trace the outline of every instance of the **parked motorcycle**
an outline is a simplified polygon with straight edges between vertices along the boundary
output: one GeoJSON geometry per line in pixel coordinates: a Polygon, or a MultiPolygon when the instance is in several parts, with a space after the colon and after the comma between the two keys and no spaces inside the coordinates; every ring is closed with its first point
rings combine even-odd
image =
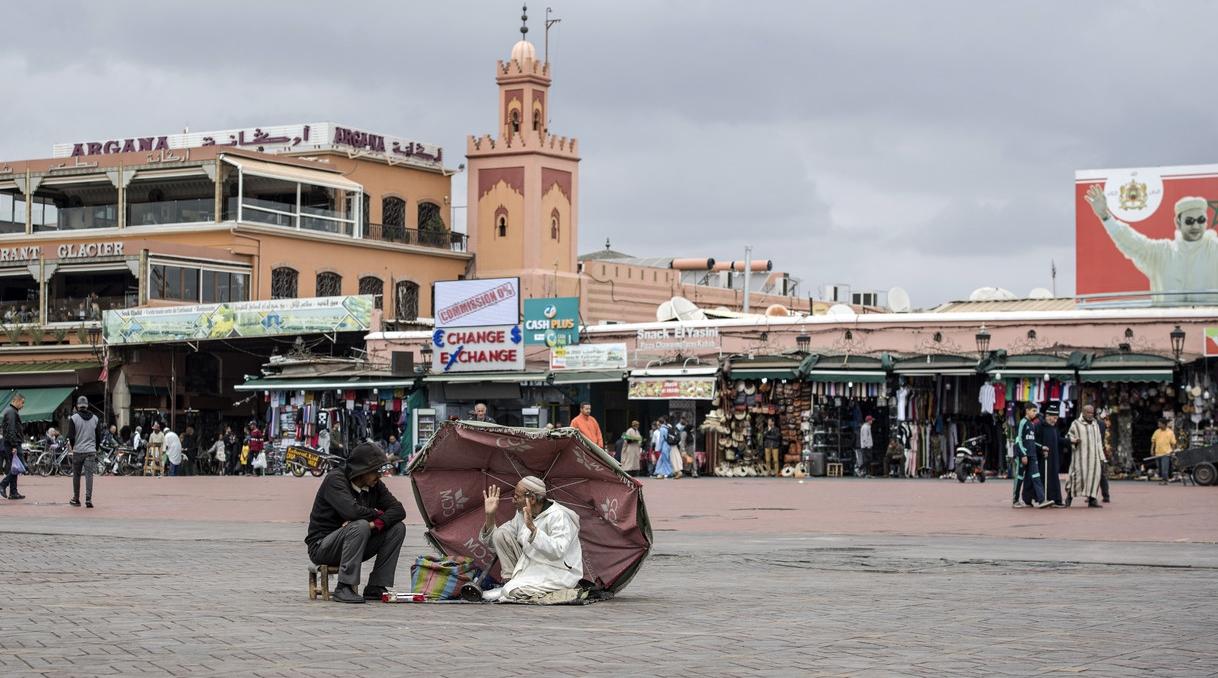
{"type": "Polygon", "coordinates": [[[955,457],[955,471],[957,480],[962,483],[971,477],[980,482],[985,482],[986,478],[984,471],[985,454],[982,446],[987,439],[985,435],[981,435],[964,440],[956,450],[955,457]]]}

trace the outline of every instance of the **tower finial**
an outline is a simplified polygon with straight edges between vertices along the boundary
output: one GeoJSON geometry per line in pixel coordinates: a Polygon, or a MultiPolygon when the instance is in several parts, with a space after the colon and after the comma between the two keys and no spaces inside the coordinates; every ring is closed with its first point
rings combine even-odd
{"type": "Polygon", "coordinates": [[[526,39],[528,30],[527,23],[528,16],[527,15],[527,4],[522,6],[522,26],[520,30],[522,36],[522,40],[526,39]]]}

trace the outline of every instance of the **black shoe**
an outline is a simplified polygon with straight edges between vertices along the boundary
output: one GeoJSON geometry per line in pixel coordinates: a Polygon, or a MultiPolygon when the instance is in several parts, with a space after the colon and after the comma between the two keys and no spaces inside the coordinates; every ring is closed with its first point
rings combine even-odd
{"type": "Polygon", "coordinates": [[[94,506],[91,500],[86,500],[85,505],[86,508],[94,508],[94,506]]]}
{"type": "Polygon", "coordinates": [[[368,601],[374,601],[378,602],[382,601],[382,595],[388,591],[384,586],[377,586],[369,585],[364,588],[363,594],[363,598],[368,601]]]}
{"type": "Polygon", "coordinates": [[[8,496],[8,499],[13,500],[20,500],[25,498],[25,495],[22,495],[11,490],[8,496]]]}
{"type": "Polygon", "coordinates": [[[1108,497],[1104,497],[1102,500],[1103,503],[1110,503],[1110,498],[1108,497]]]}
{"type": "Polygon", "coordinates": [[[1065,501],[1065,507],[1069,507],[1072,505],[1073,497],[1068,495],[1065,501]]]}
{"type": "Polygon", "coordinates": [[[1103,508],[1101,504],[1092,498],[1088,500],[1087,506],[1090,508],[1103,508]]]}
{"type": "Polygon", "coordinates": [[[2,497],[6,499],[8,498],[7,490],[8,489],[4,487],[0,487],[0,497],[2,497]]]}
{"type": "Polygon", "coordinates": [[[365,601],[364,597],[358,594],[352,586],[343,584],[338,584],[331,595],[332,600],[337,602],[357,604],[363,604],[365,601]]]}
{"type": "Polygon", "coordinates": [[[76,498],[74,498],[69,501],[70,506],[79,507],[81,506],[81,502],[76,498]]]}

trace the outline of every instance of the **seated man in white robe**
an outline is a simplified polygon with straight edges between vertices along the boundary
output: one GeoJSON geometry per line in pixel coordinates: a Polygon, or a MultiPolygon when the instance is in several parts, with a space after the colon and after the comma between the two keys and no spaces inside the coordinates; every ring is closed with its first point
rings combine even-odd
{"type": "Polygon", "coordinates": [[[500,488],[494,485],[484,492],[485,521],[478,538],[497,554],[505,582],[502,587],[484,592],[484,600],[500,600],[519,601],[534,599],[552,592],[577,588],[583,572],[582,550],[579,534],[579,517],[575,512],[546,498],[545,482],[534,476],[527,476],[516,485],[512,500],[517,512],[511,520],[497,527],[494,522],[500,499],[500,488]]]}

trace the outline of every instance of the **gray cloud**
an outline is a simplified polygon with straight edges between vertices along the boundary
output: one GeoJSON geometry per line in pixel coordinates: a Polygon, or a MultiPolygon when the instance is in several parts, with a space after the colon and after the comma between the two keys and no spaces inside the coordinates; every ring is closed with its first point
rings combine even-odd
{"type": "MultiPolygon", "coordinates": [[[[619,250],[652,255],[694,253],[736,259],[747,245],[804,280],[804,291],[831,281],[879,289],[903,284],[920,306],[963,295],[978,285],[1000,285],[1018,292],[1048,284],[1048,260],[1057,260],[1060,292],[1073,292],[1073,170],[1082,168],[1213,162],[1218,94],[1205,84],[1212,76],[1211,27],[1218,22],[1218,5],[1200,0],[1165,3],[1093,0],[1007,3],[887,1],[742,3],[633,1],[552,5],[563,21],[550,36],[555,78],[551,129],[580,138],[583,158],[581,251],[597,250],[608,236],[619,250]]],[[[339,4],[321,2],[41,2],[23,8],[22,29],[7,33],[0,59],[12,95],[0,118],[9,134],[0,139],[0,155],[6,158],[43,157],[54,142],[139,133],[329,119],[442,144],[456,157],[466,136],[494,130],[494,66],[518,37],[518,5],[499,2],[404,3],[386,1],[339,4]]],[[[543,5],[531,8],[531,37],[540,48],[543,5]]]]}

